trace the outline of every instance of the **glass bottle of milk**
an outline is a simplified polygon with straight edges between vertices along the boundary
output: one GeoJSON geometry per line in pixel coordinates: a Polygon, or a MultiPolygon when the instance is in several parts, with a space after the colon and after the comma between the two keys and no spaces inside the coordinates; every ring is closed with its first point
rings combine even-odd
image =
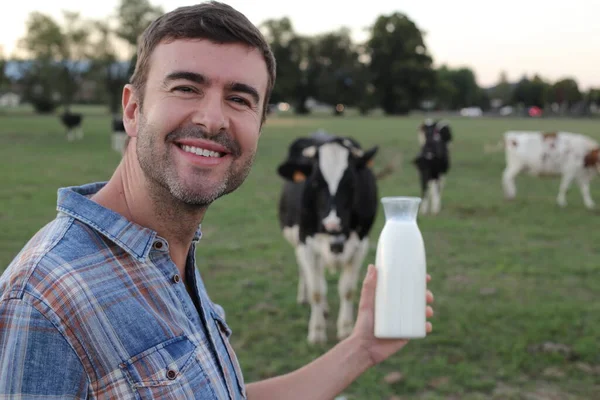
{"type": "Polygon", "coordinates": [[[424,242],[416,220],[421,199],[417,197],[383,197],[381,200],[384,210],[386,221],[378,240],[375,265],[378,273],[375,304],[375,322],[374,335],[379,338],[422,338],[426,336],[426,260],[424,242]]]}

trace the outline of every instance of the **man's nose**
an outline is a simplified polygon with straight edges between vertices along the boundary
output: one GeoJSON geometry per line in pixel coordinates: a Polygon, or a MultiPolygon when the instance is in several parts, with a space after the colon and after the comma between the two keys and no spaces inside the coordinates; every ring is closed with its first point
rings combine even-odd
{"type": "Polygon", "coordinates": [[[202,125],[209,133],[214,134],[223,130],[229,130],[229,124],[225,109],[226,105],[221,95],[215,93],[211,93],[207,89],[207,92],[201,101],[193,117],[193,124],[202,125]]]}

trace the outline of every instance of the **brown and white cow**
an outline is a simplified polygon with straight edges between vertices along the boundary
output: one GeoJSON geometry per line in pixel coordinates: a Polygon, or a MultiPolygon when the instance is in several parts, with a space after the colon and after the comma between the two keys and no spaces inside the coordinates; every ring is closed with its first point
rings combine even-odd
{"type": "Polygon", "coordinates": [[[589,184],[594,175],[600,171],[600,146],[598,142],[589,137],[582,134],[566,132],[555,132],[549,133],[537,131],[506,131],[504,135],[504,145],[506,161],[506,166],[502,176],[502,184],[505,197],[512,200],[516,195],[515,177],[523,171],[527,171],[532,176],[560,176],[561,180],[558,195],[556,200],[559,206],[563,207],[567,206],[566,193],[573,180],[577,180],[585,206],[591,210],[595,205],[590,194],[589,184]]]}

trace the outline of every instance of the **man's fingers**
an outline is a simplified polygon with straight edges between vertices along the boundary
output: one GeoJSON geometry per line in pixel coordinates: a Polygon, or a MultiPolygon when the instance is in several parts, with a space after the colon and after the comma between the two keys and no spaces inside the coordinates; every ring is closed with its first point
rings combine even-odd
{"type": "Polygon", "coordinates": [[[430,304],[434,302],[434,297],[431,291],[427,290],[426,295],[426,301],[429,305],[430,304]]]}
{"type": "Polygon", "coordinates": [[[426,331],[427,333],[431,333],[432,331],[432,324],[430,322],[426,322],[426,331]]]}
{"type": "Polygon", "coordinates": [[[429,318],[433,317],[434,313],[433,309],[431,308],[433,307],[427,306],[426,309],[426,317],[429,318]]]}

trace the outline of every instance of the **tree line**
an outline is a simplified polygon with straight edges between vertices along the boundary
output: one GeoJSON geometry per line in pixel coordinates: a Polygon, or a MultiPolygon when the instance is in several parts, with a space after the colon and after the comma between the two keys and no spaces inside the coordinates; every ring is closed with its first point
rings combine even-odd
{"type": "MultiPolygon", "coordinates": [[[[526,107],[535,106],[543,108],[556,107],[567,112],[577,109],[585,113],[592,104],[600,105],[600,88],[582,92],[574,78],[565,78],[552,83],[539,76],[524,77],[517,82],[509,82],[503,72],[494,88],[483,88],[478,85],[475,73],[469,68],[434,67],[434,61],[424,42],[424,34],[406,14],[397,12],[379,16],[369,30],[369,38],[363,43],[354,43],[348,27],[314,36],[297,34],[290,18],[270,19],[260,24],[260,28],[269,42],[277,60],[277,80],[272,96],[272,103],[288,102],[298,114],[309,113],[308,99],[333,106],[334,113],[342,113],[345,107],[356,107],[363,115],[378,107],[389,115],[401,115],[416,109],[439,110],[456,110],[466,107],[479,107],[484,110],[508,105],[526,107]]],[[[27,60],[12,60],[19,65],[17,79],[0,72],[0,91],[10,85],[19,87],[25,99],[41,112],[53,110],[58,104],[68,108],[74,102],[106,103],[113,114],[120,112],[121,89],[133,71],[137,39],[147,25],[164,11],[145,0],[122,0],[112,16],[102,20],[84,20],[78,13],[64,12],[63,24],[37,11],[30,14],[25,35],[18,45],[27,54],[27,60]],[[125,53],[128,59],[124,62],[119,55],[125,53]]],[[[7,62],[0,57],[0,71],[7,62]]]]}

